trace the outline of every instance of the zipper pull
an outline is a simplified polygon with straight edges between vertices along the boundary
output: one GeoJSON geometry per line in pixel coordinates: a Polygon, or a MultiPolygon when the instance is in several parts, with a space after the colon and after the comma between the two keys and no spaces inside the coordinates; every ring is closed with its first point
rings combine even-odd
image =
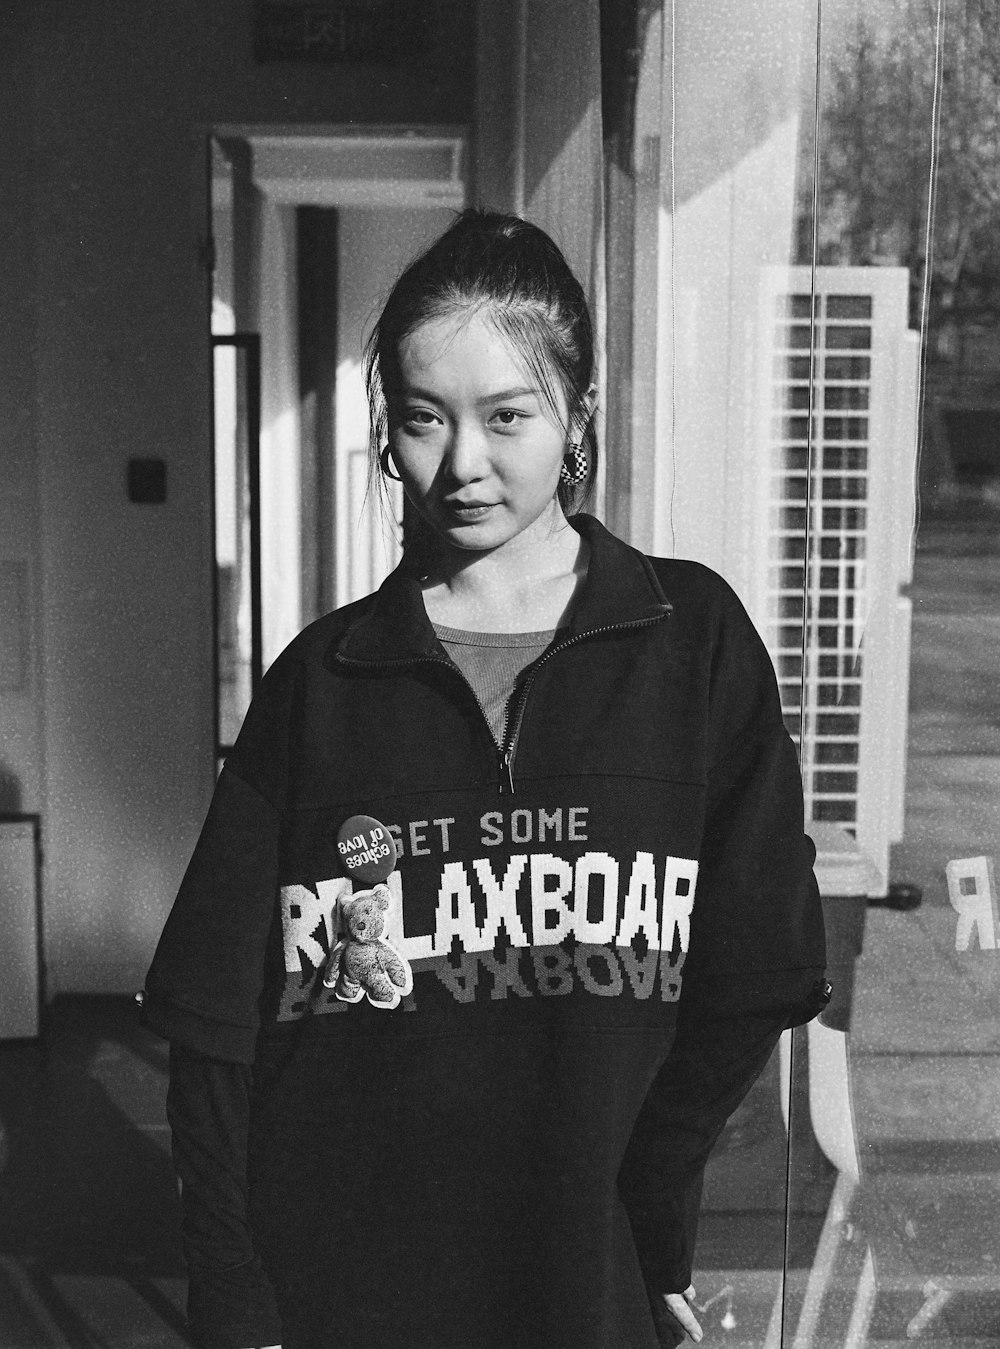
{"type": "Polygon", "coordinates": [[[500,783],[500,794],[514,794],[514,784],[511,757],[512,752],[510,747],[501,752],[500,761],[501,774],[500,783]]]}

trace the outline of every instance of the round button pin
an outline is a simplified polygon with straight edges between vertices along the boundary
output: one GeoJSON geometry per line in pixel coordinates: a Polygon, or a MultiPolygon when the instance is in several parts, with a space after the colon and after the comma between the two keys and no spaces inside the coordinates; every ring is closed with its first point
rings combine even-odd
{"type": "Polygon", "coordinates": [[[345,874],[369,886],[385,881],[395,868],[397,853],[395,842],[388,829],[378,819],[365,815],[356,815],[347,819],[337,832],[337,848],[345,874]]]}

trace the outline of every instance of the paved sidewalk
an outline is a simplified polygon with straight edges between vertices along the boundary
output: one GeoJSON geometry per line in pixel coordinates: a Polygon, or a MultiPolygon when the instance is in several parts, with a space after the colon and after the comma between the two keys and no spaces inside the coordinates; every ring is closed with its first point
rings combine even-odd
{"type": "MultiPolygon", "coordinates": [[[[893,879],[920,885],[925,900],[918,911],[867,910],[863,954],[858,962],[850,1044],[850,1083],[863,1183],[838,1221],[822,1232],[836,1174],[801,1127],[809,1105],[800,1098],[792,1158],[784,1343],[795,1349],[919,1345],[942,1349],[979,1349],[1000,1344],[1000,950],[955,951],[956,915],[948,900],[945,867],[951,859],[987,855],[1000,862],[1000,535],[993,522],[955,521],[945,527],[924,523],[915,569],[905,837],[893,853],[893,879]],[[866,1278],[875,1293],[870,1323],[861,1339],[851,1339],[851,1316],[866,1278]],[[814,1324],[803,1313],[810,1281],[826,1256],[829,1277],[814,1324]],[[870,1243],[874,1263],[866,1270],[864,1257],[870,1243]]],[[[728,1128],[707,1179],[698,1291],[706,1328],[705,1349],[765,1345],[778,1290],[784,1242],[785,1138],[776,1073],[771,1069],[728,1128]]]]}
{"type": "MultiPolygon", "coordinates": [[[[955,912],[931,903],[915,913],[870,910],[864,952],[859,964],[851,1058],[856,1126],[860,1143],[866,1211],[881,1282],[915,1281],[946,1293],[935,1316],[938,1334],[985,1334],[1000,1342],[1000,951],[955,952],[955,912]]],[[[920,1338],[932,1335],[929,1321],[920,1338]]]]}
{"type": "Polygon", "coordinates": [[[1000,1342],[1000,951],[954,951],[955,913],[934,903],[914,912],[869,909],[863,956],[858,961],[853,1024],[849,1047],[853,1113],[862,1171],[861,1185],[836,1220],[823,1229],[837,1173],[821,1155],[805,1123],[809,1104],[799,1092],[793,1129],[790,1212],[784,1210],[787,1156],[777,1071],[773,1064],[731,1123],[709,1168],[696,1283],[706,1331],[704,1349],[776,1348],[774,1314],[781,1290],[781,1262],[786,1259],[784,1345],[800,1349],[885,1349],[914,1342],[932,1349],[995,1349],[1000,1342]],[[873,1294],[864,1336],[851,1339],[851,1319],[868,1277],[873,1294]],[[818,1318],[809,1326],[809,1296],[818,1304],[818,1318]],[[865,1259],[869,1246],[874,1260],[866,1275],[865,1259]]]}

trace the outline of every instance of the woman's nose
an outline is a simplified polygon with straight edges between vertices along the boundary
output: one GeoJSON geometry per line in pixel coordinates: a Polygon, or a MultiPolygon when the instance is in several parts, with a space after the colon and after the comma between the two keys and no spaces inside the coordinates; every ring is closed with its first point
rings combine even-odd
{"type": "Polygon", "coordinates": [[[445,464],[449,477],[458,482],[478,481],[488,472],[488,459],[486,449],[485,436],[481,427],[467,425],[460,422],[455,426],[449,442],[445,464]]]}

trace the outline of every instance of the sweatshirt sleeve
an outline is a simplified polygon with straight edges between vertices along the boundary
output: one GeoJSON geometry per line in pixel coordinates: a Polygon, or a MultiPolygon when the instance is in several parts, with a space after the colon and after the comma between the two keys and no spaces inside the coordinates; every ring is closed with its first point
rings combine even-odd
{"type": "Polygon", "coordinates": [[[825,951],[821,903],[812,868],[816,850],[804,832],[801,782],[795,750],[784,727],[771,661],[739,602],[729,591],[717,632],[711,678],[706,819],[675,1040],[640,1112],[619,1179],[651,1297],[684,1290],[690,1283],[705,1163],[729,1118],[764,1067],[784,1029],[815,1017],[828,999],[823,982],[825,951]]]}
{"type": "Polygon", "coordinates": [[[255,1254],[247,1221],[247,1145],[251,1072],[245,1065],[215,1061],[175,1044],[171,1049],[167,1112],[172,1132],[174,1165],[181,1183],[183,1247],[189,1275],[188,1324],[197,1349],[241,1349],[281,1343],[281,1325],[272,1289],[255,1254]]]}
{"type": "Polygon", "coordinates": [[[265,964],[276,912],[280,837],[287,783],[288,746],[296,683],[294,662],[282,656],[266,675],[218,781],[205,823],[155,952],[142,997],[142,1018],[149,1028],[172,1042],[167,1104],[176,1170],[181,1181],[183,1238],[189,1277],[188,1318],[195,1344],[202,1349],[244,1349],[281,1342],[275,1298],[254,1252],[247,1217],[247,1157],[251,1071],[259,1026],[265,964]]]}
{"type": "Polygon", "coordinates": [[[212,1058],[247,1064],[253,1062],[268,943],[276,911],[280,835],[286,789],[291,714],[295,693],[294,665],[283,656],[266,675],[218,781],[206,819],[154,955],[142,997],[143,1021],[153,1032],[212,1058]]]}
{"type": "Polygon", "coordinates": [[[768,653],[735,595],[727,587],[716,633],[709,692],[705,822],[684,986],[702,1004],[716,994],[720,977],[751,988],[768,981],[773,989],[775,1010],[807,1021],[818,1009],[799,1006],[793,970],[822,971],[826,960],[821,902],[812,868],[816,850],[805,832],[802,785],[796,751],[784,724],[777,685],[768,653]]]}
{"type": "Polygon", "coordinates": [[[652,1297],[684,1290],[691,1283],[704,1171],[709,1157],[727,1121],[764,1068],[787,1021],[768,1006],[766,996],[754,1007],[748,1002],[709,1014],[696,1013],[680,1018],[674,1047],[648,1093],[632,1135],[618,1184],[635,1237],[641,1267],[652,1297]]]}

